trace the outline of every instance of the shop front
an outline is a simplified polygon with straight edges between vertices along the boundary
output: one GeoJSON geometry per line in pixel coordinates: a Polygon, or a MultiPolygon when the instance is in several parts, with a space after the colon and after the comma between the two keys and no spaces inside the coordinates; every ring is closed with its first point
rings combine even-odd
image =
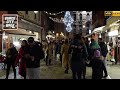
{"type": "Polygon", "coordinates": [[[113,43],[113,47],[117,46],[116,45],[116,42],[118,42],[118,36],[120,35],[119,31],[120,32],[119,28],[120,30],[120,23],[117,21],[119,20],[116,21],[109,25],[107,29],[105,30],[106,34],[106,41],[110,43],[113,43]]]}
{"type": "Polygon", "coordinates": [[[17,30],[12,30],[6,31],[2,31],[2,54],[4,55],[6,51],[9,47],[9,44],[12,43],[14,44],[18,51],[18,49],[19,49],[21,45],[21,41],[24,40],[26,40],[30,37],[36,38],[36,35],[34,34],[32,34],[22,29],[23,30],[19,29],[17,30]]]}
{"type": "MultiPolygon", "coordinates": [[[[104,29],[103,31],[106,32],[106,41],[107,41],[109,53],[112,46],[114,49],[115,56],[114,54],[114,56],[115,60],[119,60],[120,62],[120,57],[117,56],[120,56],[120,52],[119,54],[120,50],[119,41],[120,41],[119,39],[120,33],[120,17],[111,17],[108,21],[107,19],[107,24],[104,29]]],[[[107,58],[109,56],[108,54],[107,58]]]]}

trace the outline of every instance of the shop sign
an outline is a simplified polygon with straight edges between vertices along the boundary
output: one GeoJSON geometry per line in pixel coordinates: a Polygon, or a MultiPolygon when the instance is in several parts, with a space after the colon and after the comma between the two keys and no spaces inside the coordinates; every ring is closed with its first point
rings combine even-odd
{"type": "Polygon", "coordinates": [[[18,28],[18,15],[16,14],[3,14],[2,17],[2,29],[5,30],[17,30],[18,28]]]}
{"type": "Polygon", "coordinates": [[[104,14],[106,16],[120,16],[120,11],[105,11],[104,14]]]}
{"type": "Polygon", "coordinates": [[[112,11],[104,11],[104,16],[111,16],[112,15],[112,11]]]}

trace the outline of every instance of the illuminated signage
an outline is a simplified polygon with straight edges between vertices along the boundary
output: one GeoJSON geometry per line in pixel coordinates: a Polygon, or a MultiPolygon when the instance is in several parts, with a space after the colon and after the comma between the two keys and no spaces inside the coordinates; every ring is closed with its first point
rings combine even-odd
{"type": "Polygon", "coordinates": [[[105,11],[104,14],[104,16],[120,16],[120,11],[105,11]]]}
{"type": "Polygon", "coordinates": [[[112,15],[112,11],[104,11],[104,16],[111,16],[112,15]]]}
{"type": "Polygon", "coordinates": [[[3,14],[2,17],[2,29],[5,30],[17,30],[18,28],[18,15],[16,14],[3,14]]]}

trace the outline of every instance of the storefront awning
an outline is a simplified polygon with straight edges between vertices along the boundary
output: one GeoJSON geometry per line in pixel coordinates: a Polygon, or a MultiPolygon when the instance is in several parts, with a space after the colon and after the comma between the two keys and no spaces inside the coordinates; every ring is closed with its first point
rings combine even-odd
{"type": "Polygon", "coordinates": [[[105,26],[102,31],[104,32],[109,29],[111,30],[109,31],[113,30],[111,29],[118,30],[119,26],[120,28],[120,23],[119,22],[120,20],[117,20],[118,21],[114,21],[113,23],[105,25],[105,26]]]}
{"type": "Polygon", "coordinates": [[[95,28],[92,33],[97,32],[101,32],[105,26],[100,26],[102,27],[95,28]]]}
{"type": "Polygon", "coordinates": [[[30,33],[23,29],[19,29],[17,30],[2,30],[3,33],[5,31],[5,33],[10,34],[21,35],[34,36],[36,35],[31,33],[30,33]]]}

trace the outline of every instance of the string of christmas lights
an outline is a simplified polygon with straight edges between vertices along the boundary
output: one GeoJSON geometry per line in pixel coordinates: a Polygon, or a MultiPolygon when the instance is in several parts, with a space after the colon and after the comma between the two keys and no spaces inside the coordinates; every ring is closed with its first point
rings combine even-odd
{"type": "Polygon", "coordinates": [[[72,30],[72,26],[71,26],[74,21],[70,13],[70,11],[66,11],[63,21],[66,26],[66,30],[69,32],[73,31],[72,30]]]}
{"type": "Polygon", "coordinates": [[[61,16],[61,19],[49,17],[49,18],[55,22],[59,23],[63,23],[63,18],[61,16]]]}
{"type": "Polygon", "coordinates": [[[56,13],[50,13],[46,11],[44,11],[46,14],[51,15],[55,15],[53,16],[60,14],[64,12],[65,11],[63,11],[56,13]]]}

